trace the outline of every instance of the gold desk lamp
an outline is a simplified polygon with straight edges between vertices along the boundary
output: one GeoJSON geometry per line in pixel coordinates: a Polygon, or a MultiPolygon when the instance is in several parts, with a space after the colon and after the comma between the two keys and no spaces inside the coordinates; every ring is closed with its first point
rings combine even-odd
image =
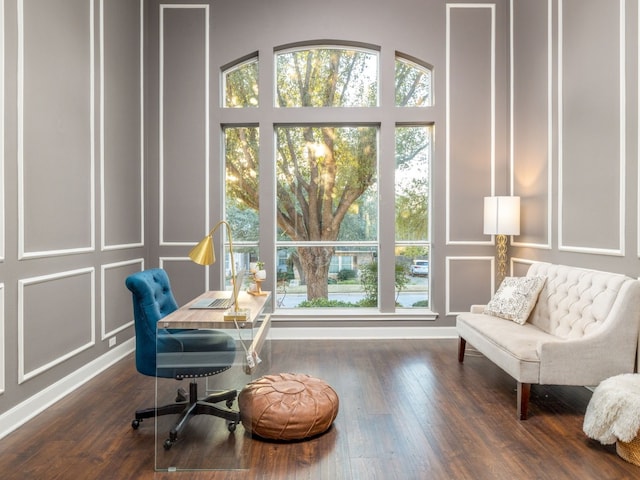
{"type": "Polygon", "coordinates": [[[198,264],[207,266],[212,265],[216,261],[214,249],[213,235],[218,228],[223,225],[226,227],[227,234],[229,241],[229,247],[231,259],[232,286],[233,304],[224,314],[224,321],[247,321],[249,317],[249,309],[240,309],[238,303],[238,293],[241,285],[236,286],[235,283],[237,281],[233,248],[231,227],[226,221],[222,220],[216,224],[206,236],[190,251],[188,255],[192,261],[198,264]]]}
{"type": "Polygon", "coordinates": [[[489,197],[484,197],[484,234],[496,235],[496,254],[498,266],[497,278],[499,286],[506,275],[508,254],[507,256],[507,235],[519,235],[520,231],[520,197],[514,196],[493,196],[489,197]]]}

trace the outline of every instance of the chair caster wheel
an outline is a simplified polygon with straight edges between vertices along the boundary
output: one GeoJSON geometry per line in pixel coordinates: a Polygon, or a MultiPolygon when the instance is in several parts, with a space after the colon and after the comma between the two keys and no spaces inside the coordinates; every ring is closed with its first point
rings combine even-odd
{"type": "Polygon", "coordinates": [[[176,398],[175,402],[176,400],[177,403],[186,401],[187,399],[187,394],[185,390],[181,388],[179,388],[177,392],[176,398]]]}
{"type": "Polygon", "coordinates": [[[136,430],[138,429],[140,424],[140,420],[136,419],[134,419],[131,423],[131,425],[134,430],[136,430]]]}
{"type": "Polygon", "coordinates": [[[233,406],[234,400],[232,399],[230,399],[226,401],[226,404],[227,408],[231,408],[233,406]]]}
{"type": "Polygon", "coordinates": [[[163,446],[165,450],[169,450],[172,447],[173,443],[170,439],[166,439],[163,445],[163,446]]]}
{"type": "Polygon", "coordinates": [[[235,432],[237,424],[234,422],[230,422],[227,426],[229,432],[235,432]]]}

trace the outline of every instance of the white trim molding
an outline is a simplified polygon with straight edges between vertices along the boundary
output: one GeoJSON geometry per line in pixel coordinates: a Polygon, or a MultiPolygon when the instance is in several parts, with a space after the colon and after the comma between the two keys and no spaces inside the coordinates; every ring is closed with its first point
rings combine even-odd
{"type": "Polygon", "coordinates": [[[18,258],[23,259],[75,254],[95,251],[95,245],[95,123],[95,49],[94,4],[93,0],[87,0],[89,5],[89,48],[89,125],[90,133],[88,158],[90,173],[89,178],[90,226],[90,238],[88,246],[84,246],[38,251],[25,251],[25,213],[24,156],[24,136],[25,114],[24,108],[25,46],[25,29],[24,6],[25,0],[17,0],[18,45],[17,60],[17,149],[18,179],[18,258]]]}
{"type": "Polygon", "coordinates": [[[75,270],[65,271],[47,275],[18,280],[18,384],[21,384],[39,375],[88,349],[95,345],[95,270],[92,266],[75,270]],[[31,285],[54,281],[74,276],[87,275],[88,273],[90,277],[90,290],[91,294],[90,303],[90,309],[87,320],[90,324],[90,337],[89,341],[63,354],[47,363],[29,371],[25,371],[25,355],[26,351],[25,338],[25,287],[31,285]]]}
{"type": "Polygon", "coordinates": [[[100,105],[100,136],[99,140],[100,156],[100,185],[101,207],[101,251],[119,250],[144,246],[144,225],[145,213],[144,190],[144,157],[145,153],[144,146],[144,28],[144,0],[139,0],[139,12],[140,16],[139,29],[139,54],[140,58],[139,73],[139,86],[140,106],[139,133],[140,137],[139,166],[140,184],[139,188],[140,210],[140,242],[125,244],[106,245],[106,228],[105,165],[105,69],[104,6],[105,0],[100,0],[100,63],[99,67],[100,85],[99,101],[100,105]]]}
{"type": "Polygon", "coordinates": [[[491,52],[490,81],[491,85],[490,114],[491,145],[490,150],[491,189],[489,195],[495,195],[496,145],[496,5],[491,3],[446,3],[445,72],[446,83],[445,94],[445,158],[446,192],[445,221],[446,245],[494,245],[493,236],[490,241],[451,240],[451,220],[450,216],[451,196],[451,108],[450,87],[451,35],[451,13],[453,9],[489,9],[491,14],[491,52]]]}
{"type": "MultiPolygon", "coordinates": [[[[510,239],[511,245],[515,247],[524,247],[548,250],[552,249],[553,209],[553,90],[553,0],[547,0],[547,223],[547,243],[525,242],[517,242],[513,235],[510,239]]],[[[510,189],[511,195],[522,195],[514,190],[515,154],[515,103],[515,63],[514,16],[515,0],[510,0],[510,130],[510,189]]]]}
{"type": "Polygon", "coordinates": [[[205,100],[205,116],[204,120],[205,136],[204,173],[205,189],[205,232],[209,230],[209,217],[210,189],[209,185],[210,129],[210,112],[209,99],[210,93],[209,52],[210,22],[209,5],[201,4],[160,4],[159,22],[159,150],[159,246],[194,246],[198,240],[193,242],[183,241],[166,241],[164,237],[164,137],[164,57],[164,20],[165,10],[174,9],[203,9],[205,16],[205,59],[205,86],[204,90],[205,100]]]}
{"type": "Polygon", "coordinates": [[[6,380],[6,361],[5,346],[7,342],[5,324],[5,287],[4,283],[0,283],[0,395],[5,392],[6,380]]]}
{"type": "Polygon", "coordinates": [[[619,198],[618,227],[619,243],[617,248],[606,248],[566,245],[563,238],[563,162],[564,150],[563,139],[564,135],[563,128],[563,28],[564,3],[567,0],[558,0],[558,70],[557,74],[558,104],[558,236],[558,250],[563,251],[601,255],[624,256],[625,252],[625,209],[626,201],[625,197],[626,151],[626,43],[626,0],[618,0],[619,16],[619,73],[619,88],[620,92],[618,105],[619,113],[619,198]]]}
{"type": "Polygon", "coordinates": [[[135,259],[108,264],[106,264],[101,266],[101,291],[100,295],[101,309],[101,341],[102,341],[134,325],[134,320],[133,318],[119,327],[109,331],[106,331],[106,304],[107,300],[105,288],[106,278],[106,270],[132,265],[139,264],[141,272],[144,268],[144,258],[137,258],[135,259]]]}
{"type": "Polygon", "coordinates": [[[6,193],[5,184],[5,168],[4,145],[4,137],[5,97],[4,93],[5,85],[5,30],[4,25],[5,21],[4,16],[5,0],[0,0],[0,261],[4,261],[5,257],[5,246],[6,242],[5,233],[6,229],[5,220],[5,197],[6,193]]]}
{"type": "MultiPolygon", "coordinates": [[[[191,259],[188,257],[159,257],[159,268],[165,268],[165,262],[181,262],[192,263],[191,259]]],[[[207,265],[202,268],[204,276],[205,286],[205,291],[208,291],[210,288],[209,274],[210,266],[207,265]]]]}
{"type": "Polygon", "coordinates": [[[481,260],[490,262],[491,277],[490,282],[491,288],[491,292],[495,292],[495,279],[496,275],[495,270],[495,256],[446,256],[445,273],[445,316],[457,315],[466,312],[454,311],[451,310],[451,274],[450,267],[451,261],[476,261],[481,260]]]}
{"type": "Polygon", "coordinates": [[[12,432],[93,378],[118,362],[135,350],[135,338],[132,338],[113,348],[103,355],[58,381],[0,415],[0,440],[12,432]]]}

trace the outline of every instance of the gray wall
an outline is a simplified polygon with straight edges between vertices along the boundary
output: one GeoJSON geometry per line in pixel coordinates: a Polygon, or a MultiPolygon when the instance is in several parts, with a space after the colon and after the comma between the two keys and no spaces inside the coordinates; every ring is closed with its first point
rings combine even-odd
{"type": "Polygon", "coordinates": [[[516,0],[514,4],[512,84],[510,95],[514,103],[511,119],[513,159],[512,191],[522,197],[522,232],[513,242],[514,269],[521,272],[532,259],[615,271],[638,277],[640,273],[638,238],[639,221],[638,200],[638,2],[595,0],[563,0],[531,2],[516,0]]]}
{"type": "MultiPolygon", "coordinates": [[[[0,0],[4,18],[0,68],[4,68],[0,92],[2,160],[0,243],[0,379],[0,414],[109,351],[107,339],[115,335],[119,344],[132,337],[130,299],[122,280],[134,270],[161,265],[169,271],[180,303],[209,287],[216,288],[219,276],[187,261],[187,249],[221,213],[219,127],[223,117],[217,102],[220,66],[256,51],[268,62],[275,46],[306,40],[329,39],[364,42],[415,56],[434,65],[435,104],[419,120],[434,121],[432,300],[439,317],[434,326],[453,326],[455,314],[490,298],[494,245],[482,232],[482,196],[513,193],[522,196],[522,234],[514,238],[512,272],[523,275],[529,262],[536,259],[622,272],[638,277],[638,42],[638,4],[615,0],[508,0],[450,3],[440,0],[328,0],[320,4],[306,0],[247,0],[175,1],[161,10],[159,0],[144,0],[144,31],[140,31],[140,3],[136,0],[0,0]]],[[[271,88],[271,80],[260,77],[261,89],[271,88]]],[[[273,147],[264,135],[264,153],[273,147]]],[[[268,109],[258,121],[269,123],[268,109]]]]}
{"type": "Polygon", "coordinates": [[[2,226],[0,241],[0,413],[6,411],[109,352],[109,339],[115,337],[117,346],[133,337],[131,299],[123,284],[125,276],[144,266],[143,193],[143,95],[142,12],[139,0],[5,0],[0,3],[3,18],[1,29],[4,49],[0,49],[0,70],[4,70],[0,100],[4,145],[0,152],[4,181],[0,186],[2,226]]]}

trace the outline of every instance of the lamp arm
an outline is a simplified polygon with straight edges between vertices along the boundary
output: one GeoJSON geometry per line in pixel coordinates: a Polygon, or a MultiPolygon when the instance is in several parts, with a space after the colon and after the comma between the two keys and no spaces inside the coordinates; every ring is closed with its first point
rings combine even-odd
{"type": "MultiPolygon", "coordinates": [[[[213,227],[209,233],[209,237],[210,235],[213,239],[213,235],[218,228],[223,225],[226,227],[226,230],[229,241],[229,246],[231,261],[231,268],[232,280],[234,283],[237,279],[236,274],[234,254],[233,250],[232,233],[231,227],[227,221],[221,220],[213,227]]],[[[237,313],[238,307],[238,294],[237,296],[238,288],[237,290],[233,284],[232,286],[232,294],[234,298],[234,304],[233,308],[237,313]]]]}

